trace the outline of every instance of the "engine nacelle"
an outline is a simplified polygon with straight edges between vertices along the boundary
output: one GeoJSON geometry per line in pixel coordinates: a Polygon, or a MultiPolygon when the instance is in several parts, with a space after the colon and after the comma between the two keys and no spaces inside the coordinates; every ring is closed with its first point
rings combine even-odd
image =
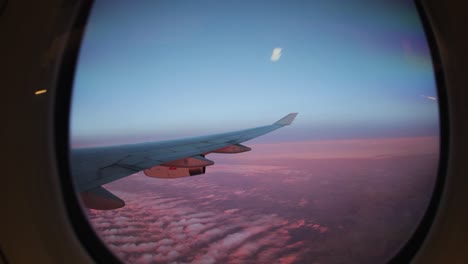
{"type": "Polygon", "coordinates": [[[149,177],[168,179],[178,178],[198,175],[203,174],[205,174],[206,167],[201,167],[185,168],[165,166],[156,166],[149,169],[144,170],[145,175],[149,177]]]}
{"type": "Polygon", "coordinates": [[[198,156],[194,156],[181,159],[168,162],[161,164],[161,166],[171,167],[184,168],[195,168],[199,167],[210,166],[214,164],[214,162],[208,159],[201,155],[196,155],[198,156]]]}
{"type": "Polygon", "coordinates": [[[250,151],[251,149],[252,148],[239,144],[233,144],[235,145],[230,145],[210,152],[214,153],[231,154],[235,154],[250,151]]]}

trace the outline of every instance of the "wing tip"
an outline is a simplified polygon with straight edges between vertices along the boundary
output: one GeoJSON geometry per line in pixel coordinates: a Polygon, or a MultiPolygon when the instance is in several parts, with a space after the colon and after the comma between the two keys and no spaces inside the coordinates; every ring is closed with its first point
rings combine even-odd
{"type": "Polygon", "coordinates": [[[282,118],[273,124],[276,125],[281,125],[283,126],[292,124],[292,123],[298,114],[299,113],[290,113],[282,118]]]}

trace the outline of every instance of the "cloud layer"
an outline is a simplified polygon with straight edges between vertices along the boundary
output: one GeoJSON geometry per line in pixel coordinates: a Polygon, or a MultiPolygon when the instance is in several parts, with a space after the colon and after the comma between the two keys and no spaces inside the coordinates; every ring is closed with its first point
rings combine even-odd
{"type": "Polygon", "coordinates": [[[421,154],[412,156],[404,152],[402,156],[387,156],[352,159],[286,159],[240,164],[236,156],[225,156],[226,163],[208,167],[206,175],[170,180],[153,179],[139,173],[104,186],[127,203],[124,208],[108,211],[89,210],[88,215],[97,232],[115,254],[128,263],[372,263],[383,262],[404,243],[412,232],[423,214],[430,196],[437,167],[437,155],[421,154]],[[228,163],[229,157],[237,161],[228,163]]]}
{"type": "Polygon", "coordinates": [[[162,196],[144,192],[133,195],[115,192],[118,196],[126,196],[127,204],[123,209],[111,211],[99,211],[91,210],[89,214],[94,226],[102,238],[117,255],[128,263],[165,263],[174,261],[179,262],[206,263],[235,263],[247,261],[265,263],[272,263],[276,260],[281,259],[280,263],[291,263],[301,258],[308,251],[304,246],[308,241],[293,241],[290,232],[294,230],[307,229],[312,234],[319,236],[328,231],[328,227],[303,219],[292,221],[276,214],[262,214],[254,211],[237,208],[231,208],[224,210],[213,208],[209,210],[205,207],[223,199],[217,195],[208,195],[197,200],[197,204],[204,204],[205,208],[201,211],[199,206],[193,206],[193,202],[185,198],[166,198],[162,196]]]}

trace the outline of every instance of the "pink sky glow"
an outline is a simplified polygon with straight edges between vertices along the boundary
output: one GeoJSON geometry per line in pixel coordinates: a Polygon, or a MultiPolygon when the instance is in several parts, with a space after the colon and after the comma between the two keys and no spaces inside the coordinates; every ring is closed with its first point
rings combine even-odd
{"type": "Polygon", "coordinates": [[[439,137],[414,137],[410,138],[390,138],[368,139],[321,140],[319,141],[308,141],[262,144],[244,144],[252,148],[252,152],[242,153],[235,159],[244,160],[252,159],[259,160],[265,160],[281,158],[308,159],[350,158],[369,158],[387,155],[407,155],[430,154],[437,153],[439,149],[439,137]]]}

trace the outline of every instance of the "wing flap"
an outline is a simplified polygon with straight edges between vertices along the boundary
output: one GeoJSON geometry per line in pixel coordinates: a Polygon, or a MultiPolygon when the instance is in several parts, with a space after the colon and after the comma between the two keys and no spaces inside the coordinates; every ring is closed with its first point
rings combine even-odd
{"type": "Polygon", "coordinates": [[[105,189],[101,186],[81,193],[80,192],[81,199],[85,206],[88,208],[100,210],[110,210],[120,208],[125,206],[125,202],[110,192],[105,189]]]}

